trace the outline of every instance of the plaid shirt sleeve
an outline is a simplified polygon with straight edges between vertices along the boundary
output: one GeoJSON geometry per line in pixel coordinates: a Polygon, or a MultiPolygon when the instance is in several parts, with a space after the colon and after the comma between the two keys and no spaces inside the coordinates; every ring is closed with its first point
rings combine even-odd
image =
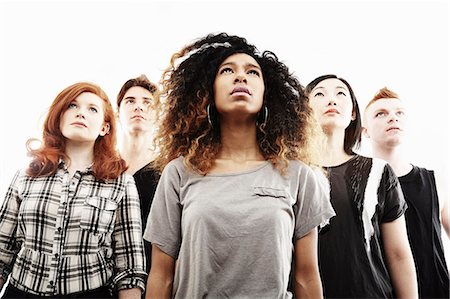
{"type": "Polygon", "coordinates": [[[18,188],[18,184],[20,176],[20,170],[15,175],[8,189],[2,205],[0,209],[0,275],[5,281],[10,273],[16,255],[20,248],[17,244],[15,238],[18,222],[18,218],[17,216],[19,211],[20,203],[18,188]]]}
{"type": "Polygon", "coordinates": [[[119,204],[117,210],[117,214],[113,236],[114,251],[115,257],[116,274],[113,279],[113,288],[117,291],[122,289],[139,288],[144,292],[147,275],[145,271],[145,261],[143,240],[139,197],[133,177],[125,174],[126,185],[124,197],[119,204]]]}

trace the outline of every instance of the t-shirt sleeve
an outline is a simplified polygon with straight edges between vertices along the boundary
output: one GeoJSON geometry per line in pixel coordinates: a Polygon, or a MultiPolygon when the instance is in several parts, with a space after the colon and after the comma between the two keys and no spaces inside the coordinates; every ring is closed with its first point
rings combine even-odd
{"type": "Polygon", "coordinates": [[[400,184],[397,177],[390,166],[386,164],[380,184],[380,188],[383,188],[378,192],[384,192],[384,208],[381,221],[382,223],[386,222],[390,222],[395,220],[400,217],[404,214],[407,208],[407,204],[404,197],[400,184]]]}
{"type": "Polygon", "coordinates": [[[179,252],[181,241],[181,208],[179,196],[181,178],[179,171],[173,161],[167,165],[163,171],[156,189],[155,194],[143,237],[148,241],[155,245],[164,252],[175,259],[177,258],[179,252]]]}
{"type": "Polygon", "coordinates": [[[294,208],[296,213],[295,236],[296,240],[301,238],[307,234],[313,229],[317,227],[321,228],[322,227],[329,223],[329,219],[335,215],[335,214],[330,201],[330,188],[328,179],[325,176],[320,170],[313,170],[306,166],[305,169],[300,173],[299,190],[297,197],[297,202],[294,208]]]}

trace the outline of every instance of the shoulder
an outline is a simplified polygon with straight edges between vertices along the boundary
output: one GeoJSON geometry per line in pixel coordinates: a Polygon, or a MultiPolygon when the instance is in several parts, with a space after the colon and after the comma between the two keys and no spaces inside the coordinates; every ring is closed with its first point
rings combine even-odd
{"type": "Polygon", "coordinates": [[[164,168],[161,174],[160,180],[165,180],[169,179],[170,180],[174,179],[178,181],[184,181],[193,176],[200,176],[200,175],[192,171],[191,171],[185,166],[184,162],[184,158],[185,157],[181,156],[177,158],[170,161],[164,168]]]}
{"type": "Polygon", "coordinates": [[[294,174],[299,173],[303,173],[308,174],[313,172],[313,168],[302,161],[298,160],[289,160],[288,169],[289,173],[293,173],[294,174]]]}
{"type": "Polygon", "coordinates": [[[320,167],[316,166],[311,166],[301,161],[295,160],[289,162],[289,174],[292,175],[298,176],[302,182],[310,181],[314,181],[318,182],[322,186],[329,186],[329,180],[324,169],[320,167]]]}
{"type": "Polygon", "coordinates": [[[186,172],[186,167],[184,163],[184,157],[182,156],[179,157],[170,161],[164,168],[163,173],[168,172],[186,172]]]}

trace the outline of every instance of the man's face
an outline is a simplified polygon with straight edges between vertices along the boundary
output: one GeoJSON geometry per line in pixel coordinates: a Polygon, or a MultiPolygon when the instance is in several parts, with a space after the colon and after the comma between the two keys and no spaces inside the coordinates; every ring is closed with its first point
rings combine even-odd
{"type": "Polygon", "coordinates": [[[365,112],[364,131],[365,136],[371,140],[372,144],[382,147],[395,147],[401,143],[405,132],[406,115],[403,103],[398,98],[384,98],[376,101],[369,106],[365,112]]]}

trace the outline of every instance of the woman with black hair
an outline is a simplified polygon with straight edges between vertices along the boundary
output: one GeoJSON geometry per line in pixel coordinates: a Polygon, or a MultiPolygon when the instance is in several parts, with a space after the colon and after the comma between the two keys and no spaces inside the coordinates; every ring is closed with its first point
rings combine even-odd
{"type": "Polygon", "coordinates": [[[319,234],[319,264],[325,298],[417,298],[417,288],[413,257],[409,246],[403,214],[407,207],[398,180],[390,167],[385,161],[361,156],[352,151],[361,142],[361,116],[355,94],[347,81],[334,75],[324,75],[313,80],[306,88],[309,103],[326,136],[326,146],[322,156],[322,164],[327,169],[331,186],[331,202],[337,215],[330,221],[330,225],[319,234]]]}
{"type": "Polygon", "coordinates": [[[294,287],[297,297],[321,298],[322,292],[317,262],[317,228],[335,214],[329,202],[328,193],[319,176],[310,166],[314,160],[315,141],[321,130],[316,126],[301,85],[289,72],[287,67],[271,52],[260,53],[243,38],[223,33],[204,37],[173,55],[171,65],[164,75],[163,85],[166,102],[162,103],[162,121],[157,136],[160,152],[154,164],[163,170],[156,192],[144,235],[153,245],[152,265],[147,286],[147,298],[219,298],[288,298],[292,296],[288,289],[292,258],[294,258],[294,287]]]}

